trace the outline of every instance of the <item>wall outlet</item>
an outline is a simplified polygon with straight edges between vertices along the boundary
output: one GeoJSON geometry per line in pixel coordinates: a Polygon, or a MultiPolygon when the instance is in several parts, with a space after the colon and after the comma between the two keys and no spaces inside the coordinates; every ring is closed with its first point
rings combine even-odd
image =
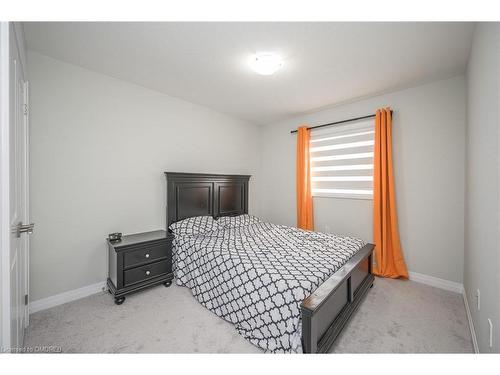
{"type": "Polygon", "coordinates": [[[490,318],[488,318],[489,328],[489,346],[490,348],[493,347],[493,324],[490,318]]]}
{"type": "Polygon", "coordinates": [[[480,308],[480,291],[478,288],[476,292],[477,309],[479,312],[480,308]]]}
{"type": "Polygon", "coordinates": [[[326,233],[330,233],[331,231],[330,225],[329,224],[325,224],[324,227],[324,232],[326,233]]]}

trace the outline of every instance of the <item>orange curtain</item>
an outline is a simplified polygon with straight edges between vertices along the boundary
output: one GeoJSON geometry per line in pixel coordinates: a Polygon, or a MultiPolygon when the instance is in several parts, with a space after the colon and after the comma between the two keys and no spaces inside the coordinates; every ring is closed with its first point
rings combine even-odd
{"type": "Polygon", "coordinates": [[[398,229],[398,225],[395,194],[392,154],[392,118],[390,108],[385,108],[376,111],[374,157],[374,192],[373,203],[374,207],[373,216],[375,251],[375,257],[376,263],[374,266],[373,273],[378,276],[391,278],[408,278],[408,271],[402,253],[398,229]]]}
{"type": "Polygon", "coordinates": [[[314,230],[313,217],[313,209],[311,185],[311,174],[309,150],[310,131],[305,125],[298,128],[297,136],[296,171],[297,208],[297,227],[306,230],[314,230]]]}

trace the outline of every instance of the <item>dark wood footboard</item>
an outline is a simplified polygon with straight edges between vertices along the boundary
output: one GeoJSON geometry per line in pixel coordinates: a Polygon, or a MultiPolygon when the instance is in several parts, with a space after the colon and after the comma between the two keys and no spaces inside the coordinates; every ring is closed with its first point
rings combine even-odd
{"type": "Polygon", "coordinates": [[[374,244],[367,244],[360,250],[341,268],[322,284],[308,297],[301,303],[302,327],[302,344],[304,353],[323,353],[328,352],[337,337],[372,285],[374,280],[372,273],[372,256],[374,244]]]}

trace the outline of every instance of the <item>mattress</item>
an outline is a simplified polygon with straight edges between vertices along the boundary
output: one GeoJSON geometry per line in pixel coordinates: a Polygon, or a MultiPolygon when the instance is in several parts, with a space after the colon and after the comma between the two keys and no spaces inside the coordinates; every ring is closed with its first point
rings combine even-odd
{"type": "Polygon", "coordinates": [[[268,352],[281,353],[302,352],[301,333],[300,304],[308,296],[324,281],[351,258],[365,244],[361,239],[301,230],[286,226],[261,222],[234,228],[221,229],[201,234],[175,237],[173,252],[174,270],[177,284],[191,289],[193,295],[202,305],[227,321],[233,323],[239,333],[253,344],[268,352]]]}

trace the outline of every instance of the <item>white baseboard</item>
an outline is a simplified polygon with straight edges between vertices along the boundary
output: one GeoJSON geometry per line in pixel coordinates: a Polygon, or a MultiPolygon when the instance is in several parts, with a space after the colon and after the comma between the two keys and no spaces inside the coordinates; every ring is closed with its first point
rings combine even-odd
{"type": "Polygon", "coordinates": [[[426,275],[414,272],[409,272],[409,278],[410,280],[438,288],[450,291],[461,294],[463,290],[463,284],[455,282],[426,275]]]}
{"type": "Polygon", "coordinates": [[[467,316],[471,335],[474,349],[475,353],[479,353],[478,343],[477,342],[477,338],[469,306],[467,296],[465,289],[462,292],[462,294],[465,306],[467,316]]]}
{"type": "Polygon", "coordinates": [[[101,292],[106,288],[106,282],[100,282],[95,284],[69,291],[59,294],[38,300],[34,301],[30,303],[29,308],[30,314],[76,300],[101,292]]]}
{"type": "MultiPolygon", "coordinates": [[[[98,293],[106,289],[106,282],[101,282],[95,284],[80,288],[31,302],[30,305],[30,314],[76,300],[98,293]]],[[[409,279],[413,281],[457,293],[463,294],[464,289],[462,284],[414,272],[409,272],[409,279]]]]}

